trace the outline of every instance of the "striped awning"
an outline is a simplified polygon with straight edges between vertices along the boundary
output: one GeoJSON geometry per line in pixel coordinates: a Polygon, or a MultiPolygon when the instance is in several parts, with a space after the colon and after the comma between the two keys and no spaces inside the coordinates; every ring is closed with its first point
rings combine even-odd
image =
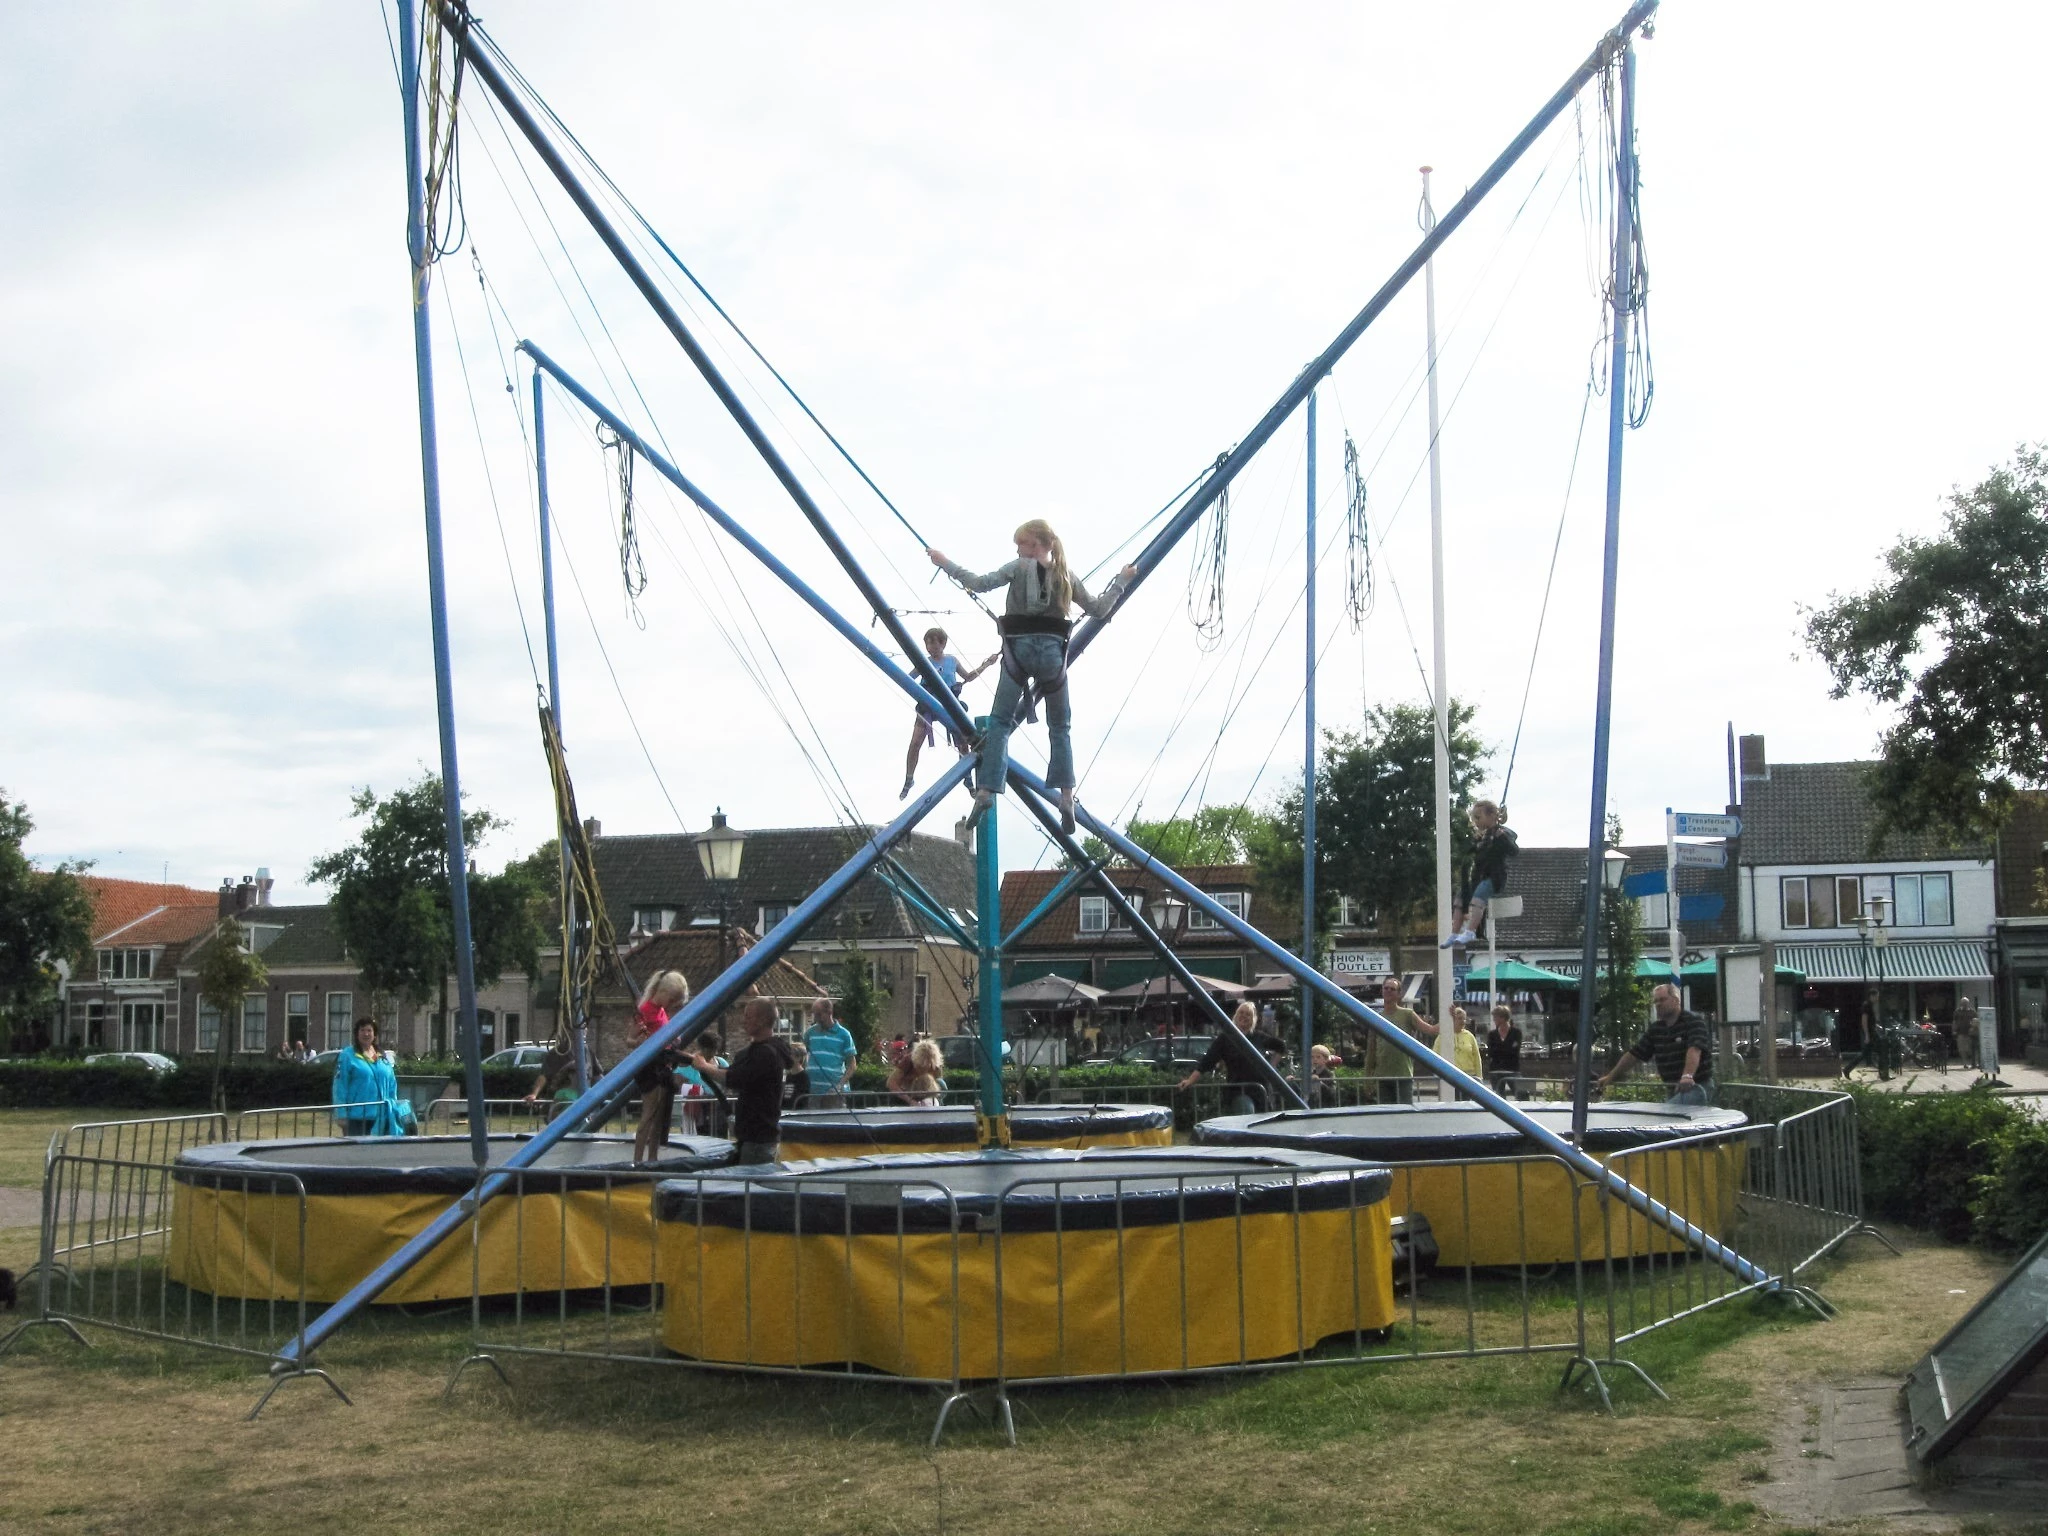
{"type": "Polygon", "coordinates": [[[1987,981],[1993,978],[1983,943],[1958,940],[1894,940],[1884,946],[1881,956],[1876,946],[1853,941],[1778,945],[1779,963],[1803,970],[1809,983],[1874,982],[1881,972],[1885,981],[1987,981]]]}

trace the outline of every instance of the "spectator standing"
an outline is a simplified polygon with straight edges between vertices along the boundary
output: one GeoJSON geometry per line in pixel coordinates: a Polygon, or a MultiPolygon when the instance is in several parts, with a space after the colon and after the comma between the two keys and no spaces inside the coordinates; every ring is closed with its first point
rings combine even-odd
{"type": "Polygon", "coordinates": [[[1711,1031],[1700,1016],[1683,1008],[1677,987],[1665,982],[1653,990],[1655,1016],[1641,1038],[1626,1051],[1609,1072],[1594,1080],[1601,1090],[1629,1072],[1637,1062],[1652,1062],[1670,1091],[1667,1103],[1700,1106],[1713,1102],[1711,1031]]]}
{"type": "MultiPolygon", "coordinates": [[[[1375,1031],[1367,1043],[1363,1065],[1364,1076],[1376,1080],[1378,1099],[1382,1105],[1413,1103],[1414,1060],[1375,1031]]],[[[1385,1019],[1414,1038],[1436,1037],[1439,1027],[1400,1002],[1401,990],[1399,978],[1389,977],[1383,982],[1380,1004],[1376,1011],[1385,1019]]]]}
{"type": "MultiPolygon", "coordinates": [[[[1474,1078],[1480,1077],[1483,1070],[1482,1052],[1476,1037],[1469,1026],[1469,1018],[1464,1007],[1453,1005],[1449,1013],[1448,1027],[1440,1031],[1435,1042],[1435,1050],[1442,1059],[1474,1078]]],[[[1454,1098],[1462,1100],[1467,1096],[1462,1090],[1453,1088],[1454,1098]]]]}
{"type": "Polygon", "coordinates": [[[777,1161],[784,1078],[796,1065],[789,1045],[775,1036],[776,1015],[773,1005],[764,998],[751,998],[743,1008],[740,1025],[749,1043],[738,1051],[727,1068],[699,1053],[690,1058],[692,1066],[709,1080],[721,1082],[734,1098],[734,1138],[737,1144],[737,1165],[767,1165],[777,1161]]]}
{"type": "Polygon", "coordinates": [[[1241,1002],[1232,1017],[1237,1029],[1219,1031],[1205,1054],[1177,1086],[1184,1091],[1192,1088],[1203,1075],[1221,1066],[1226,1068],[1225,1113],[1256,1114],[1267,1108],[1266,1084],[1269,1080],[1265,1064],[1285,1050],[1278,1038],[1257,1029],[1257,1012],[1249,1002],[1241,1002]]]}
{"type": "Polygon", "coordinates": [[[412,1133],[416,1127],[412,1106],[399,1093],[393,1058],[377,1046],[378,1021],[365,1018],[355,1026],[353,1045],[337,1057],[332,1094],[336,1120],[344,1136],[399,1136],[412,1133]]]}
{"type": "Polygon", "coordinates": [[[1513,1024],[1511,1011],[1507,1004],[1496,1004],[1492,1009],[1492,1028],[1481,1041],[1485,1058],[1489,1083],[1499,1091],[1505,1093],[1512,1091],[1515,1078],[1520,1075],[1523,1038],[1521,1031],[1513,1024]]]}
{"type": "Polygon", "coordinates": [[[845,1108],[847,1101],[846,1091],[857,1057],[857,1045],[851,1033],[835,1019],[834,1004],[830,999],[820,998],[813,1003],[811,1012],[812,1022],[804,1037],[809,1107],[820,1109],[845,1108]]]}
{"type": "MultiPolygon", "coordinates": [[[[675,1068],[681,1063],[678,1051],[666,1047],[636,1071],[634,1085],[641,1095],[641,1115],[635,1132],[634,1161],[636,1165],[654,1164],[666,1142],[676,1091],[675,1068]]],[[[669,1023],[673,1011],[681,1008],[689,999],[689,984],[681,972],[671,970],[658,973],[647,982],[638,1006],[633,1046],[637,1047],[669,1023]]]]}
{"type": "Polygon", "coordinates": [[[1958,998],[1953,1015],[1953,1029],[1961,1059],[1973,1069],[1977,1066],[1979,1053],[1978,1035],[1979,1023],[1977,1008],[1973,999],[1966,994],[1958,998]]]}
{"type": "Polygon", "coordinates": [[[935,1041],[923,1040],[910,1051],[908,1064],[911,1075],[904,1098],[914,1107],[939,1108],[943,1098],[943,1053],[935,1041]]]}

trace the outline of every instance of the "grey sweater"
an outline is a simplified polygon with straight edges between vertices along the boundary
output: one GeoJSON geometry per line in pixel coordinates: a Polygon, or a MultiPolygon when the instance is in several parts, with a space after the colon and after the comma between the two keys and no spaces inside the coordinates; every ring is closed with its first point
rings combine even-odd
{"type": "MultiPolygon", "coordinates": [[[[1011,616],[1066,618],[1066,611],[1055,607],[1048,570],[1036,561],[1017,558],[990,572],[977,574],[950,560],[941,568],[970,592],[984,592],[1007,586],[1005,613],[1011,616]]],[[[1091,596],[1080,577],[1070,572],[1073,603],[1098,620],[1108,617],[1122,588],[1122,575],[1113,577],[1100,595],[1091,596]]]]}

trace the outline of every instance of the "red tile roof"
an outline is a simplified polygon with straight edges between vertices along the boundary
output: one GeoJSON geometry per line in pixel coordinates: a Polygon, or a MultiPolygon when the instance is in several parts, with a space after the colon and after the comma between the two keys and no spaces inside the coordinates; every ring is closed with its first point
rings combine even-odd
{"type": "Polygon", "coordinates": [[[163,907],[139,918],[129,925],[102,935],[97,942],[104,945],[133,946],[182,945],[200,937],[212,930],[218,920],[216,901],[203,905],[190,904],[163,907]]]}
{"type": "MultiPolygon", "coordinates": [[[[719,975],[721,952],[728,963],[752,948],[758,942],[750,931],[736,924],[730,929],[722,952],[716,925],[664,932],[646,937],[623,952],[628,970],[643,984],[660,970],[681,970],[695,995],[719,975]]],[[[818,982],[786,959],[778,959],[759,984],[762,994],[781,999],[810,998],[828,995],[818,982]]],[[[599,995],[607,1002],[619,1000],[615,976],[603,984],[599,995]]]]}
{"type": "Polygon", "coordinates": [[[160,908],[202,906],[210,913],[217,911],[218,898],[215,892],[180,885],[120,879],[87,874],[79,877],[93,905],[95,942],[118,929],[123,928],[160,908]]]}

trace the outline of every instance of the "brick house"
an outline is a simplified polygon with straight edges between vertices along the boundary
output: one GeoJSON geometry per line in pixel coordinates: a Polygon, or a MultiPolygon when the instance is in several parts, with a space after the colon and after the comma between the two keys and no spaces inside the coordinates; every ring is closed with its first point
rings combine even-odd
{"type": "MultiPolygon", "coordinates": [[[[716,926],[686,928],[647,934],[626,947],[620,954],[629,974],[640,984],[661,971],[678,970],[686,977],[694,997],[715,979],[723,965],[742,956],[758,942],[751,931],[736,924],[725,933],[723,945],[716,926]]],[[[592,1010],[597,1056],[606,1063],[616,1063],[627,1049],[635,1022],[637,997],[621,987],[614,972],[598,987],[592,1010]]],[[[810,976],[785,958],[777,960],[757,987],[776,1006],[782,1033],[802,1035],[810,1003],[829,994],[810,976]]],[[[739,1045],[735,1006],[715,1025],[731,1048],[739,1045]]]]}
{"type": "MultiPolygon", "coordinates": [[[[872,873],[861,880],[790,948],[788,957],[800,973],[829,989],[851,956],[872,966],[882,1005],[881,1027],[885,1034],[954,1033],[972,1010],[976,958],[907,900],[901,886],[872,873]]],[[[693,836],[680,833],[604,836],[600,828],[591,845],[614,932],[626,944],[657,934],[700,929],[716,936],[721,918],[719,894],[703,874],[693,836]]],[[[854,854],[874,827],[814,827],[747,830],[740,875],[726,912],[734,926],[764,936],[854,854]]],[[[975,898],[973,857],[961,844],[949,839],[912,833],[895,847],[896,862],[941,906],[971,928],[975,898]]],[[[545,984],[536,997],[551,1033],[558,993],[545,984]]]]}
{"type": "Polygon", "coordinates": [[[187,948],[212,928],[217,912],[215,893],[193,888],[86,875],[80,878],[93,905],[93,965],[81,974],[65,976],[53,1043],[74,1044],[86,1051],[169,1051],[179,1004],[177,965],[187,948]]]}

